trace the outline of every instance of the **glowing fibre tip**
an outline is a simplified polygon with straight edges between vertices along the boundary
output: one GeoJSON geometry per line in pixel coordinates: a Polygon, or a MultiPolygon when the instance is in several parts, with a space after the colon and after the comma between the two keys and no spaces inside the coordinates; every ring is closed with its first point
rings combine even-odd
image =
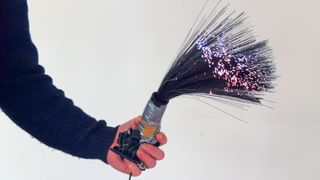
{"type": "Polygon", "coordinates": [[[209,68],[212,69],[212,74],[213,78],[225,80],[226,84],[225,91],[231,91],[234,89],[240,90],[239,89],[250,91],[265,91],[272,77],[270,77],[271,71],[268,67],[261,65],[260,60],[267,58],[267,57],[264,53],[264,47],[261,48],[253,47],[254,45],[250,48],[238,49],[230,44],[228,38],[223,32],[219,36],[215,36],[205,33],[197,40],[197,48],[203,52],[201,56],[205,63],[207,63],[209,68]]]}

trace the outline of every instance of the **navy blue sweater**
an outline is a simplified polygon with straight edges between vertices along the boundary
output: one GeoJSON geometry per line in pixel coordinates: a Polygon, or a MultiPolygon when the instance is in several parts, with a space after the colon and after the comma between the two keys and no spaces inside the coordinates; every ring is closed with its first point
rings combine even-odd
{"type": "Polygon", "coordinates": [[[46,75],[43,67],[38,64],[38,57],[37,50],[31,39],[29,31],[27,0],[0,0],[0,106],[3,112],[16,124],[38,140],[49,146],[75,156],[83,158],[94,159],[99,159],[105,162],[108,150],[118,129],[106,126],[106,122],[102,120],[98,121],[88,115],[79,108],[73,104],[72,100],[65,97],[64,92],[55,87],[50,76],[46,75]]]}

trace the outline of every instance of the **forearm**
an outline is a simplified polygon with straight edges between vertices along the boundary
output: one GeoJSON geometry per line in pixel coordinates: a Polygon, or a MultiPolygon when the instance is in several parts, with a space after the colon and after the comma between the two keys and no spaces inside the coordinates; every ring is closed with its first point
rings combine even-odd
{"type": "Polygon", "coordinates": [[[0,2],[0,96],[0,107],[17,125],[42,142],[54,148],[79,157],[106,160],[106,154],[108,149],[112,142],[116,132],[116,128],[107,127],[104,121],[97,121],[85,113],[79,108],[75,106],[71,100],[65,97],[63,92],[54,86],[50,77],[44,73],[44,68],[38,65],[38,56],[36,47],[33,44],[30,37],[27,9],[27,5],[25,0],[4,0],[0,2]]]}

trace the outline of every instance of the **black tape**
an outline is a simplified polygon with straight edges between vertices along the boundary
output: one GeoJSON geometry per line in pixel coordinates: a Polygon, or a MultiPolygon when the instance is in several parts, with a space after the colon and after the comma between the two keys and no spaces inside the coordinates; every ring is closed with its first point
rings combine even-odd
{"type": "MultiPolygon", "coordinates": [[[[118,139],[117,141],[119,145],[111,149],[114,152],[120,156],[121,158],[126,159],[130,161],[135,163],[141,170],[145,170],[146,168],[144,164],[137,156],[137,152],[141,144],[140,139],[141,141],[141,135],[139,130],[134,130],[131,128],[125,132],[119,133],[118,139]]],[[[160,143],[158,142],[153,146],[159,147],[160,145],[160,143]]]]}
{"type": "Polygon", "coordinates": [[[158,98],[158,96],[157,92],[154,92],[151,97],[152,102],[158,107],[165,105],[167,105],[169,101],[164,101],[158,98]]]}
{"type": "Polygon", "coordinates": [[[140,142],[141,138],[140,131],[138,130],[134,130],[130,128],[126,132],[120,133],[117,141],[119,145],[119,146],[110,149],[121,157],[137,164],[142,164],[142,163],[137,156],[136,153],[139,148],[141,144],[140,142]]]}

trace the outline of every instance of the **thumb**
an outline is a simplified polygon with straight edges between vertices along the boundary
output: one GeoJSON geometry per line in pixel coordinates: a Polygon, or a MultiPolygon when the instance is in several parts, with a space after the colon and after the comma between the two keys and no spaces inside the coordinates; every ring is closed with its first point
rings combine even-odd
{"type": "Polygon", "coordinates": [[[141,120],[142,122],[141,116],[137,116],[139,117],[134,118],[132,122],[132,129],[137,129],[139,124],[140,124],[141,120]]]}

